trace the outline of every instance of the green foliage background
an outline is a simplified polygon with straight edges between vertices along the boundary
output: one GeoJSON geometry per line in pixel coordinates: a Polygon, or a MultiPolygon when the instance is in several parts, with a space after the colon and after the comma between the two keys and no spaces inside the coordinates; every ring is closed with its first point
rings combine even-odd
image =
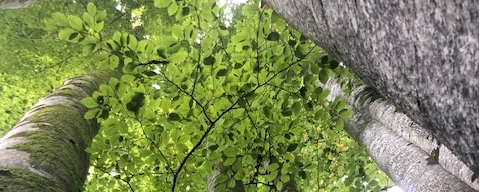
{"type": "Polygon", "coordinates": [[[0,107],[6,112],[0,118],[0,129],[8,130],[31,105],[66,79],[96,69],[120,68],[125,74],[119,79],[113,78],[91,97],[82,101],[91,110],[84,116],[88,119],[97,118],[102,127],[92,146],[86,150],[91,154],[91,167],[85,191],[206,191],[208,176],[217,170],[216,191],[263,191],[280,190],[293,185],[300,191],[380,191],[391,183],[367,155],[364,149],[351,140],[343,129],[343,120],[353,113],[346,102],[338,98],[332,101],[326,100],[330,92],[319,87],[319,82],[326,82],[330,76],[336,76],[348,92],[355,77],[318,47],[291,27],[270,9],[261,8],[258,1],[250,1],[245,4],[231,7],[212,0],[188,0],[124,1],[78,2],[65,5],[65,1],[46,1],[24,10],[1,10],[1,19],[6,27],[1,29],[0,54],[2,58],[0,76],[3,103],[0,107]],[[231,8],[231,18],[225,16],[227,8],[231,8]]]}

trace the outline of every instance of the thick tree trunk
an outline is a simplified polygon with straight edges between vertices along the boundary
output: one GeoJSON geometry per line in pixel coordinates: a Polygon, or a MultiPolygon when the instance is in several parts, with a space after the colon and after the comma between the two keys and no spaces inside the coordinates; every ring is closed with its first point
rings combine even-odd
{"type": "MultiPolygon", "coordinates": [[[[323,87],[331,90],[331,94],[329,99],[339,96],[349,101],[351,107],[354,111],[354,115],[345,120],[345,130],[356,140],[361,144],[366,145],[367,152],[395,183],[405,191],[417,191],[421,192],[430,191],[476,191],[460,180],[454,175],[444,169],[439,163],[428,164],[429,154],[415,145],[427,146],[421,143],[432,143],[432,138],[425,137],[426,133],[404,115],[398,112],[394,112],[394,107],[381,97],[376,91],[365,86],[359,86],[353,89],[351,95],[347,97],[344,95],[342,90],[333,78],[323,87]],[[411,142],[396,134],[393,130],[407,131],[403,135],[410,135],[411,142]]],[[[464,178],[473,187],[478,188],[478,183],[472,183],[469,178],[464,178]]],[[[474,173],[470,171],[470,177],[474,173]]]]}
{"type": "Polygon", "coordinates": [[[359,76],[370,86],[374,88],[422,127],[431,131],[436,138],[447,147],[476,173],[478,172],[479,150],[478,103],[478,40],[478,0],[468,1],[411,1],[327,1],[265,0],[269,5],[291,25],[318,44],[338,60],[345,62],[349,69],[359,76]]]}
{"type": "Polygon", "coordinates": [[[95,119],[91,120],[85,120],[84,115],[87,110],[80,101],[84,98],[93,94],[100,84],[105,83],[113,76],[119,76],[119,72],[113,71],[104,71],[69,80],[58,90],[43,99],[31,108],[13,129],[0,139],[0,191],[81,191],[86,177],[89,164],[88,154],[84,151],[89,145],[100,127],[95,119]]]}

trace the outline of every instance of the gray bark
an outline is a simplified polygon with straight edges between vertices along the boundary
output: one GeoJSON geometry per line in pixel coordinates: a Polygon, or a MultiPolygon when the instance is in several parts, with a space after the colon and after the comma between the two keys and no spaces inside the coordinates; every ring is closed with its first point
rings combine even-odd
{"type": "MultiPolygon", "coordinates": [[[[343,92],[339,85],[332,78],[324,87],[332,90],[329,99],[340,97],[349,101],[351,109],[355,111],[353,116],[345,120],[345,130],[357,141],[361,144],[365,145],[368,153],[386,174],[401,188],[405,191],[417,191],[421,192],[430,191],[476,191],[438,164],[427,165],[429,154],[414,144],[419,141],[428,142],[429,138],[425,138],[421,128],[419,133],[413,129],[417,126],[410,121],[406,116],[394,111],[393,106],[386,101],[374,90],[369,88],[364,85],[354,88],[350,96],[344,96],[343,92]],[[413,143],[396,134],[394,126],[401,127],[409,127],[413,128],[408,132],[417,135],[416,139],[412,139],[413,143]]],[[[405,128],[396,130],[409,130],[405,128]]],[[[475,187],[478,188],[478,182],[475,187]]]]}
{"type": "Polygon", "coordinates": [[[220,174],[220,169],[223,167],[220,165],[216,165],[214,170],[210,173],[208,174],[207,179],[207,192],[215,192],[215,188],[217,184],[217,179],[220,174]]]}
{"type": "Polygon", "coordinates": [[[89,164],[88,155],[85,151],[98,131],[100,125],[94,120],[85,120],[84,115],[87,110],[80,101],[84,98],[93,94],[100,84],[105,83],[113,76],[119,76],[119,72],[109,71],[103,71],[69,80],[58,90],[44,98],[31,108],[12,130],[0,139],[0,191],[81,191],[86,177],[89,164]]]}
{"type": "Polygon", "coordinates": [[[39,0],[0,0],[0,8],[5,9],[15,9],[27,7],[38,1],[39,0]]]}
{"type": "Polygon", "coordinates": [[[323,48],[338,60],[345,62],[349,69],[362,78],[369,86],[374,88],[423,128],[428,130],[477,174],[478,170],[479,129],[478,124],[478,55],[478,0],[468,1],[455,0],[451,1],[397,1],[325,1],[265,0],[269,5],[291,25],[323,48]]]}

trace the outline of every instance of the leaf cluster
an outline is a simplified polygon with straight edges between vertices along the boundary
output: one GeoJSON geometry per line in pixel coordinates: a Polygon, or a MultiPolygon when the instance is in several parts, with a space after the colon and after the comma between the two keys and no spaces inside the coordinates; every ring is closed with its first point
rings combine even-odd
{"type": "MultiPolygon", "coordinates": [[[[281,190],[293,183],[306,187],[311,182],[324,183],[328,181],[343,183],[340,188],[359,180],[363,187],[364,176],[356,176],[372,162],[364,159],[362,166],[340,169],[344,165],[356,165],[352,162],[361,158],[352,158],[360,149],[343,131],[343,120],[353,114],[346,101],[337,98],[332,101],[327,100],[330,91],[320,87],[333,75],[344,76],[345,70],[321,49],[298,32],[291,28],[271,10],[262,10],[257,4],[249,3],[238,8],[239,19],[228,25],[223,18],[224,10],[216,1],[158,0],[154,4],[176,19],[169,34],[164,36],[162,43],[138,39],[132,34],[116,31],[110,38],[102,32],[105,12],[97,10],[91,2],[81,17],[56,14],[52,18],[60,28],[59,37],[64,40],[79,43],[83,46],[83,53],[98,58],[100,68],[122,69],[125,74],[119,79],[113,78],[90,97],[81,101],[89,110],[84,117],[88,119],[96,118],[102,124],[102,128],[92,147],[88,149],[94,166],[93,181],[85,185],[88,190],[122,189],[167,191],[190,190],[203,190],[207,187],[206,178],[211,174],[219,172],[214,184],[216,191],[246,190],[255,191],[281,190]],[[330,174],[314,174],[314,171],[328,171],[330,174]]],[[[317,188],[335,188],[339,185],[323,185],[317,188]]],[[[368,186],[375,188],[377,183],[368,186]]]]}

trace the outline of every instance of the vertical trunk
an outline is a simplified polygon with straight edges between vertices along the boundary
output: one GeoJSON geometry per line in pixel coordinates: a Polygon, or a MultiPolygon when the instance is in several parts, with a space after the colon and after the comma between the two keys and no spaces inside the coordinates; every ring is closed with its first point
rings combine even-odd
{"type": "Polygon", "coordinates": [[[95,119],[91,120],[85,120],[84,115],[87,110],[81,103],[81,99],[88,97],[96,90],[100,84],[107,83],[111,76],[119,76],[119,72],[113,71],[104,71],[76,78],[69,80],[58,90],[44,98],[29,110],[16,126],[3,137],[0,141],[0,191],[81,191],[86,176],[89,163],[88,154],[83,150],[90,145],[91,141],[98,131],[99,126],[95,119]]]}
{"type": "Polygon", "coordinates": [[[217,179],[220,174],[220,171],[222,167],[221,165],[216,165],[214,170],[210,173],[208,174],[207,179],[207,192],[215,192],[215,189],[217,185],[217,179]]]}
{"type": "Polygon", "coordinates": [[[338,60],[345,62],[349,69],[362,78],[370,87],[374,88],[424,129],[429,129],[436,138],[464,162],[474,173],[478,173],[479,147],[478,107],[479,103],[478,88],[478,44],[479,40],[478,1],[426,1],[418,0],[400,1],[396,0],[382,1],[329,1],[265,0],[269,5],[291,25],[318,44],[338,60]]]}
{"type": "Polygon", "coordinates": [[[226,176],[228,170],[232,167],[227,167],[223,166],[220,162],[220,164],[217,164],[212,172],[208,174],[207,179],[207,192],[211,192],[228,191],[226,190],[233,192],[245,192],[244,183],[240,180],[236,180],[233,177],[228,179],[229,180],[222,182],[224,183],[219,183],[218,180],[221,175],[226,176]],[[234,179],[235,181],[235,184],[233,188],[228,188],[226,184],[230,179],[234,179]]]}
{"type": "MultiPolygon", "coordinates": [[[[333,78],[324,86],[332,91],[331,97],[340,96],[349,101],[351,107],[354,111],[354,115],[345,120],[345,130],[356,140],[361,144],[366,145],[368,153],[396,184],[406,191],[417,191],[421,192],[430,191],[474,191],[472,188],[444,169],[437,163],[429,165],[428,160],[429,154],[424,151],[415,145],[422,139],[429,140],[421,136],[411,142],[398,135],[392,130],[391,126],[406,127],[413,127],[410,120],[405,116],[398,113],[391,112],[392,106],[387,102],[375,91],[364,86],[359,86],[354,88],[350,96],[344,97],[341,89],[333,78]]],[[[418,136],[423,134],[423,129],[419,129],[420,133],[412,130],[406,132],[412,133],[415,132],[418,136]]]]}

